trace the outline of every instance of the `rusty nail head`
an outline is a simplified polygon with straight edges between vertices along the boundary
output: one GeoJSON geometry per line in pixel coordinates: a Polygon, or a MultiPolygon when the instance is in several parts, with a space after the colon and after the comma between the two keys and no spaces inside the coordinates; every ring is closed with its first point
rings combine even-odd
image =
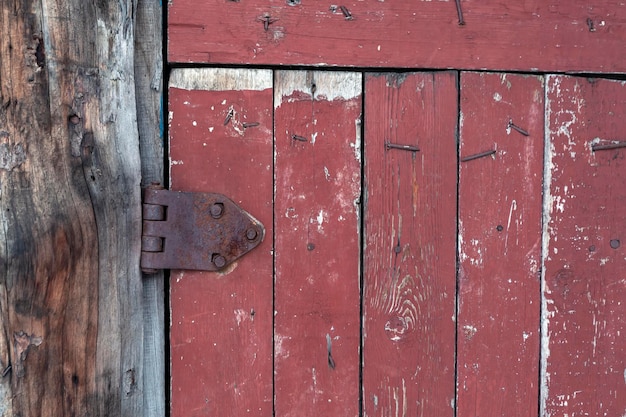
{"type": "Polygon", "coordinates": [[[216,219],[221,217],[223,213],[223,204],[221,203],[216,203],[212,205],[210,211],[212,217],[216,219]]]}
{"type": "Polygon", "coordinates": [[[246,234],[247,239],[251,241],[255,240],[257,238],[258,234],[258,233],[255,228],[251,227],[252,228],[247,229],[246,234]]]}
{"type": "Polygon", "coordinates": [[[212,261],[217,268],[219,269],[223,268],[226,264],[226,260],[222,255],[218,254],[213,254],[212,261]]]}

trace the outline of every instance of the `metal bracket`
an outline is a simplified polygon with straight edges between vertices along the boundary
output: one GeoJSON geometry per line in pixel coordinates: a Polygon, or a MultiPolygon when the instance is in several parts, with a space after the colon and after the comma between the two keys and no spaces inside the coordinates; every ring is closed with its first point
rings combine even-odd
{"type": "Polygon", "coordinates": [[[227,197],[216,193],[198,193],[171,191],[152,186],[144,190],[143,205],[143,223],[141,261],[142,272],[153,273],[160,269],[183,269],[213,271],[221,270],[257,246],[262,242],[265,233],[263,225],[227,197]]]}

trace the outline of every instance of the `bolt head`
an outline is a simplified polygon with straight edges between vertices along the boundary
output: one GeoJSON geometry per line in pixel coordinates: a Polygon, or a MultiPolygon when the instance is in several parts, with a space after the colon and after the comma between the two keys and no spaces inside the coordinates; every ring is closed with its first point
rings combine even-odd
{"type": "Polygon", "coordinates": [[[222,255],[218,254],[214,254],[212,258],[212,261],[217,268],[219,269],[223,268],[226,264],[226,260],[222,255]]]}
{"type": "Polygon", "coordinates": [[[210,211],[211,216],[216,219],[221,217],[223,213],[223,204],[221,203],[216,203],[211,206],[210,211]]]}
{"type": "Polygon", "coordinates": [[[257,238],[258,234],[257,230],[253,227],[251,227],[247,229],[246,234],[246,238],[251,241],[255,240],[257,238]]]}

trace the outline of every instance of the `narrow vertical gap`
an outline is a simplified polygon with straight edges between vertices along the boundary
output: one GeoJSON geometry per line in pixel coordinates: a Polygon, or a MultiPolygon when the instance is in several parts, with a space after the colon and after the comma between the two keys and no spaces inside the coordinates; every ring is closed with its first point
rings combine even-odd
{"type": "Polygon", "coordinates": [[[459,326],[458,322],[460,285],[459,279],[460,257],[459,221],[460,217],[460,147],[462,122],[461,99],[461,72],[457,70],[456,75],[457,97],[457,115],[456,138],[456,161],[457,165],[456,192],[456,247],[455,251],[456,263],[455,312],[454,311],[455,333],[454,364],[454,405],[453,414],[456,417],[458,412],[458,389],[459,383],[458,379],[459,375],[458,368],[458,348],[459,326]]]}
{"type": "Polygon", "coordinates": [[[275,250],[276,234],[276,158],[276,133],[275,118],[276,98],[275,94],[276,86],[276,71],[272,68],[272,174],[273,178],[272,195],[272,350],[272,415],[276,416],[276,401],[275,346],[275,338],[276,334],[275,330],[276,292],[276,254],[275,250]]]}
{"type": "Polygon", "coordinates": [[[361,172],[360,179],[361,177],[360,191],[361,191],[359,212],[359,235],[360,243],[359,275],[360,319],[360,334],[359,338],[360,342],[359,355],[359,416],[364,416],[364,396],[363,377],[364,343],[364,331],[365,319],[364,314],[365,310],[364,306],[365,262],[365,208],[367,200],[366,186],[365,167],[366,156],[365,151],[365,119],[366,93],[365,89],[366,73],[362,73],[361,100],[362,105],[360,131],[361,140],[360,147],[361,161],[360,168],[361,172]]]}
{"type": "MultiPolygon", "coordinates": [[[[160,118],[163,146],[163,183],[168,189],[170,180],[169,165],[169,125],[168,121],[169,85],[170,67],[168,63],[167,36],[168,21],[167,4],[161,9],[162,23],[162,67],[162,91],[160,111],[160,118]]],[[[165,380],[164,385],[164,408],[166,417],[171,417],[171,394],[172,390],[171,377],[171,365],[170,361],[171,353],[171,347],[170,343],[171,337],[171,330],[169,324],[171,320],[170,293],[170,270],[164,270],[163,276],[164,282],[163,335],[165,336],[164,345],[164,375],[165,380]]]]}

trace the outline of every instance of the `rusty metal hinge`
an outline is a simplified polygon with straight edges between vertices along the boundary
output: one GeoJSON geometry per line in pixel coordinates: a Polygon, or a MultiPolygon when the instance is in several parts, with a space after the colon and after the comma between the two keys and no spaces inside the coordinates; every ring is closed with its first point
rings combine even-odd
{"type": "Polygon", "coordinates": [[[161,269],[183,269],[213,271],[221,270],[260,244],[265,234],[263,225],[231,200],[223,195],[215,193],[196,193],[165,190],[158,186],[152,186],[144,190],[143,203],[143,224],[141,258],[141,269],[147,273],[153,273],[161,269]]]}

